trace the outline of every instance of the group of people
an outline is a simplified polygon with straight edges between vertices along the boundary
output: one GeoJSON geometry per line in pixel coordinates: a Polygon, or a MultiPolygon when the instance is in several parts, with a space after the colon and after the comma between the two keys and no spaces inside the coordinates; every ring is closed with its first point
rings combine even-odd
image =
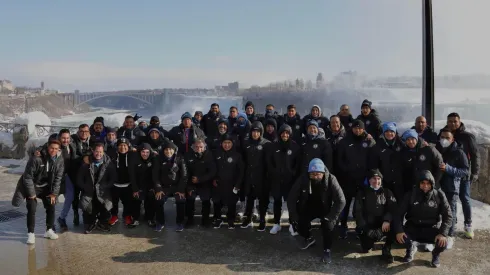
{"type": "Polygon", "coordinates": [[[303,236],[303,250],[316,243],[310,232],[312,220],[319,218],[323,240],[323,262],[330,263],[335,227],[341,239],[347,238],[350,207],[354,200],[355,233],[360,240],[362,252],[369,252],[377,241],[384,241],[382,259],[392,264],[391,246],[395,241],[406,246],[405,263],[413,260],[419,243],[424,243],[432,253],[431,265],[438,268],[440,253],[453,245],[456,220],[456,204],[458,197],[463,204],[465,234],[469,239],[474,236],[471,224],[470,184],[478,179],[479,157],[474,135],[466,131],[457,113],[448,114],[446,126],[437,134],[428,126],[424,117],[418,117],[413,128],[399,135],[395,122],[382,123],[369,100],[363,100],[359,117],[354,120],[348,105],[342,105],[339,114],[326,118],[319,106],[313,105],[310,114],[301,119],[294,105],[288,105],[286,114],[279,115],[272,104],[267,105],[265,115],[256,114],[252,101],[245,104],[245,113],[240,113],[237,107],[230,107],[228,117],[223,116],[217,103],[212,104],[208,113],[196,112],[193,116],[186,111],[181,118],[181,123],[168,131],[162,128],[158,117],[153,116],[148,124],[142,121],[136,126],[139,117],[127,116],[119,129],[106,128],[103,117],[97,117],[92,125],[82,124],[75,135],[64,129],[50,137],[46,145],[37,149],[29,161],[14,193],[13,204],[18,207],[25,199],[27,206],[28,244],[35,244],[34,228],[37,198],[41,199],[46,211],[46,238],[57,239],[55,231],[55,205],[60,194],[65,196],[63,208],[57,220],[62,231],[69,230],[66,219],[71,207],[74,214],[73,225],[80,225],[79,209],[82,210],[85,234],[95,230],[108,231],[119,219],[119,201],[123,205],[122,217],[129,228],[140,225],[141,206],[144,206],[144,220],[156,231],[161,231],[166,224],[164,206],[169,197],[175,198],[177,231],[194,226],[195,200],[199,196],[202,203],[201,225],[207,227],[235,229],[236,212],[243,212],[240,228],[254,228],[253,213],[257,200],[258,220],[257,231],[266,231],[266,213],[272,197],[274,218],[271,234],[280,232],[283,201],[287,201],[290,234],[303,236]],[[221,216],[223,207],[227,208],[226,217],[221,216]],[[214,212],[211,218],[211,201],[214,212]]]}

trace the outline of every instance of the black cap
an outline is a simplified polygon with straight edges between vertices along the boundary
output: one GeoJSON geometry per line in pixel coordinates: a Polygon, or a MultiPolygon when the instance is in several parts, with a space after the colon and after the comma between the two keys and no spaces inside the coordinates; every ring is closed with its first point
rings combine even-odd
{"type": "Polygon", "coordinates": [[[233,144],[235,140],[234,139],[232,135],[227,133],[228,134],[224,134],[221,138],[221,142],[223,142],[227,140],[231,141],[233,144]]]}
{"type": "Polygon", "coordinates": [[[129,140],[127,138],[123,137],[121,139],[120,137],[117,141],[117,146],[119,146],[121,144],[127,144],[129,147],[130,143],[129,140]]]}
{"type": "Polygon", "coordinates": [[[367,176],[368,180],[374,177],[374,176],[378,176],[382,179],[383,179],[383,175],[381,173],[378,169],[372,169],[368,171],[367,176]]]}
{"type": "Polygon", "coordinates": [[[152,122],[160,122],[159,117],[157,116],[152,116],[150,120],[150,124],[152,122]]]}
{"type": "Polygon", "coordinates": [[[96,117],[93,122],[93,124],[100,122],[100,123],[104,124],[104,118],[102,117],[96,117]]]}
{"type": "Polygon", "coordinates": [[[147,143],[144,143],[140,145],[138,149],[140,150],[138,151],[149,150],[151,151],[152,150],[151,146],[147,143]]]}
{"type": "Polygon", "coordinates": [[[169,142],[165,142],[162,147],[162,151],[163,150],[167,148],[170,148],[174,150],[175,151],[179,150],[178,149],[178,147],[171,141],[167,141],[169,142]]]}
{"type": "Polygon", "coordinates": [[[352,124],[351,128],[358,128],[365,129],[365,125],[364,122],[358,119],[357,119],[353,121],[352,124]]]}
{"type": "Polygon", "coordinates": [[[372,102],[366,99],[362,102],[361,107],[361,108],[365,106],[369,107],[370,109],[372,105],[372,102]]]}

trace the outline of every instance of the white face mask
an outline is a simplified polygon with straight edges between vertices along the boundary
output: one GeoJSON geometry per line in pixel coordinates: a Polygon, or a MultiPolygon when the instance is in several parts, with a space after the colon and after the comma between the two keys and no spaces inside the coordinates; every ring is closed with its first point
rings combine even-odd
{"type": "Polygon", "coordinates": [[[449,140],[445,139],[440,139],[440,141],[439,142],[442,147],[445,148],[449,147],[451,144],[449,140]]]}

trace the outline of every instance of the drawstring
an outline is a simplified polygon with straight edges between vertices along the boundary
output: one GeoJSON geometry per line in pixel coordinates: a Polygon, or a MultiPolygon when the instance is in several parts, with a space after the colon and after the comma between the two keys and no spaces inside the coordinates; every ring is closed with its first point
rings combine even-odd
{"type": "MultiPolygon", "coordinates": [[[[125,159],[126,166],[128,169],[128,156],[126,152],[125,159]]],[[[116,163],[118,169],[119,167],[119,153],[117,153],[117,158],[116,163]]]]}

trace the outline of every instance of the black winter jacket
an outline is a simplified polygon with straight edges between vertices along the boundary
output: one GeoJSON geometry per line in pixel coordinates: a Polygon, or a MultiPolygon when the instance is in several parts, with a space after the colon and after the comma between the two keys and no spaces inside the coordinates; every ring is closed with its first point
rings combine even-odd
{"type": "Polygon", "coordinates": [[[281,191],[284,187],[289,190],[301,173],[302,169],[301,162],[301,147],[292,140],[285,141],[280,140],[270,144],[268,171],[271,187],[271,194],[276,197],[282,195],[281,191]]]}
{"type": "Polygon", "coordinates": [[[188,173],[188,180],[186,188],[188,192],[189,191],[195,190],[198,188],[211,188],[213,179],[214,179],[217,171],[216,164],[212,152],[209,150],[204,151],[201,156],[192,150],[185,155],[186,165],[188,173]],[[197,177],[198,181],[197,183],[192,183],[192,177],[197,177]]]}
{"type": "Polygon", "coordinates": [[[319,132],[317,136],[313,139],[307,135],[303,139],[301,144],[302,150],[302,170],[307,169],[311,160],[315,158],[321,159],[330,172],[333,172],[333,151],[330,142],[325,138],[325,134],[323,129],[319,128],[319,132]]]}
{"type": "Polygon", "coordinates": [[[361,114],[356,118],[360,120],[365,124],[365,128],[368,133],[369,134],[373,137],[377,137],[381,135],[382,133],[382,129],[381,127],[382,123],[378,116],[378,115],[375,109],[372,109],[369,115],[365,116],[361,114]]]}
{"type": "MultiPolygon", "coordinates": [[[[201,126],[202,130],[206,136],[214,138],[214,137],[218,136],[219,133],[218,128],[218,122],[222,119],[226,119],[226,117],[219,112],[215,115],[210,110],[208,113],[204,115],[201,121],[201,126]]],[[[195,127],[198,128],[200,127],[195,127]]]]}
{"type": "Polygon", "coordinates": [[[356,226],[364,229],[381,227],[383,222],[392,222],[397,213],[396,204],[396,200],[392,192],[388,189],[382,187],[378,190],[374,190],[368,186],[360,189],[357,194],[356,199],[356,226]]]}
{"type": "Polygon", "coordinates": [[[133,147],[135,147],[139,145],[145,140],[144,137],[146,136],[145,132],[138,127],[134,127],[133,129],[127,129],[124,127],[122,127],[117,130],[116,135],[118,139],[124,137],[128,139],[133,147]]]}
{"type": "Polygon", "coordinates": [[[460,148],[455,140],[448,148],[444,148],[439,144],[436,145],[436,149],[441,153],[443,161],[446,165],[446,168],[442,175],[440,182],[441,189],[446,193],[459,193],[459,188],[462,181],[467,179],[470,173],[470,169],[468,159],[461,147],[460,148]]]}
{"type": "Polygon", "coordinates": [[[260,122],[257,121],[252,124],[252,128],[256,127],[260,128],[261,136],[260,140],[253,140],[250,132],[250,138],[244,141],[242,148],[242,155],[246,166],[243,190],[244,190],[245,194],[249,194],[250,190],[253,188],[257,194],[261,194],[269,189],[266,180],[268,170],[267,167],[268,157],[270,142],[262,137],[264,130],[260,122]]]}
{"type": "Polygon", "coordinates": [[[175,154],[171,159],[167,158],[162,154],[154,158],[153,168],[152,171],[153,175],[152,177],[154,184],[154,188],[155,192],[163,191],[165,193],[169,192],[170,190],[175,192],[184,193],[189,179],[188,176],[188,168],[183,156],[175,154]]]}

